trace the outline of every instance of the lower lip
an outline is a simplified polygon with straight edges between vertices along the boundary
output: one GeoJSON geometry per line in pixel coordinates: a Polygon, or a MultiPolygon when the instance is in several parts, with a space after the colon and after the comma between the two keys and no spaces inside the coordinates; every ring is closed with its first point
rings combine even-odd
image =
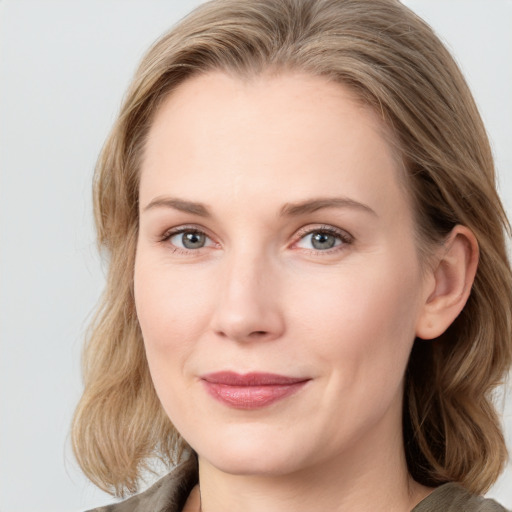
{"type": "Polygon", "coordinates": [[[307,381],[296,382],[291,384],[238,386],[203,381],[207,391],[214,398],[224,404],[237,409],[256,409],[271,405],[276,402],[296,393],[305,385],[307,381]]]}

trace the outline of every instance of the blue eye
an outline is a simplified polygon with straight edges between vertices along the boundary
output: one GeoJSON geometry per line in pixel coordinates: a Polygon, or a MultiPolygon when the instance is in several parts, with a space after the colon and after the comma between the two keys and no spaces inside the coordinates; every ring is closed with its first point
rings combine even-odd
{"type": "Polygon", "coordinates": [[[310,235],[311,244],[315,249],[320,250],[330,249],[330,248],[334,247],[339,240],[334,235],[327,233],[317,232],[310,235]]]}
{"type": "Polygon", "coordinates": [[[323,228],[310,231],[303,235],[297,244],[298,247],[317,251],[326,251],[342,245],[351,243],[352,239],[347,233],[341,232],[330,227],[323,227],[323,228]]]}
{"type": "Polygon", "coordinates": [[[206,234],[200,231],[191,229],[186,229],[172,233],[166,238],[171,244],[179,249],[192,250],[200,249],[207,246],[213,245],[212,241],[206,236],[206,234]]]}

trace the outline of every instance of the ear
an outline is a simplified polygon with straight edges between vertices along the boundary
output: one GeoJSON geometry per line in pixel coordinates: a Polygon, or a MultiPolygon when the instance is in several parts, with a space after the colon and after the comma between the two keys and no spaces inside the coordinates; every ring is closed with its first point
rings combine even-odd
{"type": "Polygon", "coordinates": [[[416,326],[416,336],[423,339],[432,339],[441,335],[452,323],[462,310],[469,297],[477,269],[479,252],[477,241],[472,231],[464,226],[456,225],[436,254],[434,265],[426,279],[427,287],[425,291],[425,299],[416,326]]]}

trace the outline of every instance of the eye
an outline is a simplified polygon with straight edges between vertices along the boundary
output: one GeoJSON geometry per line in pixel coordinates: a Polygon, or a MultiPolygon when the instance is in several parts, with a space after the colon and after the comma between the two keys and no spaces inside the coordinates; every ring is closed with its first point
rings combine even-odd
{"type": "Polygon", "coordinates": [[[187,251],[192,250],[197,250],[206,247],[215,245],[213,241],[203,232],[199,230],[190,228],[180,228],[165,234],[162,240],[168,242],[178,250],[183,250],[187,251]]]}
{"type": "Polygon", "coordinates": [[[330,226],[324,226],[324,227],[308,231],[302,235],[296,246],[305,249],[317,251],[327,251],[334,248],[351,243],[353,238],[347,233],[330,226]]]}

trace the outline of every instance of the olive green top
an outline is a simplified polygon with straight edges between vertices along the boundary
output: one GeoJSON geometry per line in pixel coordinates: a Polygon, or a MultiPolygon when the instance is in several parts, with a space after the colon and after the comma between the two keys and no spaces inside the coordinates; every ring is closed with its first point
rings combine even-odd
{"type": "MultiPolygon", "coordinates": [[[[184,505],[192,488],[197,484],[198,479],[197,466],[194,456],[190,461],[185,462],[172,471],[147,490],[119,503],[98,508],[88,512],[180,512],[184,505]]],[[[508,511],[493,500],[483,498],[479,496],[472,495],[459,485],[454,483],[447,483],[439,487],[417,505],[411,512],[506,512],[508,511]]]]}
{"type": "Polygon", "coordinates": [[[470,494],[467,490],[455,483],[447,483],[437,488],[428,496],[417,505],[414,508],[411,512],[507,512],[506,509],[493,500],[470,494]]]}

